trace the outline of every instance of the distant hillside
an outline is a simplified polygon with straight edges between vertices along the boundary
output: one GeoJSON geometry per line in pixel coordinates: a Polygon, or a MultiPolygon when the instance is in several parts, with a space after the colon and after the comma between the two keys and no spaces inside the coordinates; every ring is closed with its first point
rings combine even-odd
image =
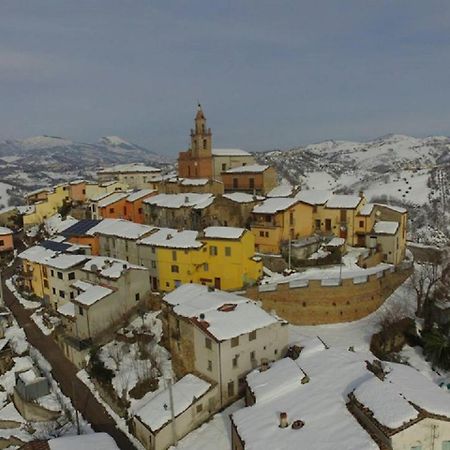
{"type": "MultiPolygon", "coordinates": [[[[332,140],[291,149],[286,151],[277,150],[255,154],[258,160],[276,167],[279,173],[293,184],[300,185],[302,189],[330,189],[334,191],[346,193],[364,191],[369,200],[383,199],[392,203],[401,204],[412,210],[413,221],[417,221],[417,228],[421,228],[426,235],[428,225],[430,234],[438,230],[450,236],[450,137],[430,137],[422,139],[401,135],[389,135],[366,142],[336,141],[332,140]]],[[[412,230],[416,226],[412,223],[412,230]]]]}
{"type": "Polygon", "coordinates": [[[129,142],[117,136],[104,137],[94,144],[71,141],[60,137],[44,135],[20,140],[12,140],[0,141],[0,179],[6,183],[13,185],[19,193],[39,187],[53,184],[76,178],[92,177],[99,167],[132,162],[140,162],[159,167],[172,163],[169,158],[129,142]]]}

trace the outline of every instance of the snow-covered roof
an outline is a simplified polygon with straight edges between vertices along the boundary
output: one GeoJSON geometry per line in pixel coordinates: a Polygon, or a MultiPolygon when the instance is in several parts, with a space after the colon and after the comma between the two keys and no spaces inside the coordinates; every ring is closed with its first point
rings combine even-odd
{"type": "Polygon", "coordinates": [[[308,204],[315,205],[321,205],[325,204],[332,195],[332,192],[327,190],[305,190],[300,192],[296,194],[295,198],[300,201],[308,204]]]}
{"type": "Polygon", "coordinates": [[[214,198],[213,194],[207,193],[181,193],[179,194],[160,194],[144,200],[144,203],[161,207],[169,208],[173,208],[177,209],[183,207],[191,207],[195,209],[202,209],[208,206],[213,202],[214,198]]]}
{"type": "Polygon", "coordinates": [[[264,197],[260,196],[255,196],[247,193],[241,192],[232,192],[230,193],[224,194],[222,195],[223,197],[228,199],[237,203],[247,203],[264,200],[264,197]]]}
{"type": "Polygon", "coordinates": [[[105,219],[90,229],[88,234],[91,235],[99,234],[129,239],[138,239],[147,234],[155,230],[155,227],[137,223],[122,219],[105,219]]]}
{"type": "Polygon", "coordinates": [[[246,230],[243,228],[232,227],[218,226],[211,226],[204,229],[204,238],[235,239],[239,239],[243,234],[246,230]]]}
{"type": "Polygon", "coordinates": [[[244,173],[260,173],[265,171],[271,166],[267,165],[252,164],[250,165],[245,165],[237,167],[231,168],[225,171],[225,173],[229,174],[244,173]]]}
{"type": "Polygon", "coordinates": [[[68,317],[75,317],[75,306],[72,302],[68,302],[58,307],[57,312],[62,315],[68,317]]]}
{"type": "Polygon", "coordinates": [[[326,244],[327,247],[339,247],[345,244],[345,240],[344,238],[334,237],[328,242],[326,244]]]}
{"type": "Polygon", "coordinates": [[[30,247],[19,254],[19,258],[27,260],[31,262],[40,263],[45,263],[48,257],[49,259],[56,254],[56,252],[38,245],[30,247]]]}
{"type": "Polygon", "coordinates": [[[10,421],[20,423],[25,423],[26,421],[20,414],[15,407],[13,402],[10,402],[4,407],[0,410],[0,422],[5,421],[10,421]]]}
{"type": "Polygon", "coordinates": [[[50,187],[44,187],[46,188],[41,188],[31,191],[25,194],[27,198],[33,196],[37,194],[46,192],[48,193],[52,191],[52,188],[50,187]]]}
{"type": "Polygon", "coordinates": [[[256,395],[256,403],[252,406],[241,409],[234,413],[232,418],[240,437],[245,443],[247,449],[280,448],[281,441],[283,450],[297,450],[301,441],[301,448],[312,450],[333,450],[337,448],[348,450],[378,450],[378,447],[347,409],[346,404],[346,395],[358,380],[368,376],[365,360],[374,358],[368,353],[359,354],[341,349],[331,348],[327,350],[316,349],[311,352],[301,353],[299,358],[294,362],[309,376],[309,382],[302,384],[298,382],[300,374],[291,363],[286,364],[284,377],[279,365],[274,365],[266,371],[251,377],[252,386],[261,385],[260,393],[255,389],[254,394],[262,393],[261,398],[256,395]],[[279,428],[279,412],[286,412],[289,426],[285,428],[279,428]],[[300,429],[292,429],[291,424],[297,420],[304,421],[304,426],[300,429]],[[271,379],[272,372],[274,377],[266,392],[263,383],[271,379]]]}
{"type": "Polygon", "coordinates": [[[110,167],[99,170],[98,174],[121,173],[145,173],[149,172],[151,173],[162,171],[160,169],[142,164],[136,163],[131,163],[129,164],[123,164],[110,167]]]}
{"type": "Polygon", "coordinates": [[[124,199],[129,196],[129,194],[124,192],[116,192],[112,194],[103,199],[100,200],[97,205],[100,208],[106,207],[114,203],[124,199]]]}
{"type": "Polygon", "coordinates": [[[276,213],[280,211],[284,211],[299,202],[296,198],[269,198],[265,200],[260,204],[256,205],[253,209],[253,213],[272,214],[276,213]]]}
{"type": "Polygon", "coordinates": [[[91,306],[98,301],[106,297],[114,292],[112,289],[102,286],[83,281],[77,281],[73,283],[73,286],[81,291],[81,293],[75,297],[73,301],[80,304],[87,306],[91,306]]]}
{"type": "MultiPolygon", "coordinates": [[[[208,391],[211,387],[210,383],[203,380],[192,374],[187,374],[172,386],[173,412],[175,418],[191,406],[194,402],[208,391]]],[[[135,415],[154,432],[158,430],[171,421],[170,397],[169,390],[166,389],[153,397],[144,405],[135,411],[135,415]]]]}
{"type": "Polygon", "coordinates": [[[126,261],[107,257],[99,256],[91,257],[85,264],[82,269],[86,271],[96,273],[101,276],[107,278],[113,279],[117,279],[121,277],[124,272],[130,270],[149,270],[144,267],[132,264],[126,261]]]}
{"type": "Polygon", "coordinates": [[[343,447],[347,450],[378,449],[377,445],[347,408],[346,404],[353,393],[357,401],[370,410],[368,417],[393,430],[419,417],[418,407],[432,414],[450,418],[450,403],[447,395],[436,385],[410,366],[393,363],[382,363],[386,374],[383,382],[367,368],[367,361],[374,361],[373,354],[366,352],[355,352],[342,348],[308,347],[308,342],[297,360],[282,360],[273,364],[267,371],[253,371],[247,377],[247,382],[257,402],[252,406],[238,410],[232,417],[240,437],[249,449],[278,448],[281,441],[285,450],[298,449],[301,441],[301,447],[310,450],[332,450],[343,447]],[[289,427],[279,428],[279,412],[286,412],[289,427]],[[301,429],[293,429],[291,425],[296,420],[304,421],[301,429]],[[306,374],[308,378],[302,385],[301,378],[306,374]]]}
{"type": "Polygon", "coordinates": [[[402,214],[407,213],[407,209],[399,206],[393,205],[384,204],[380,203],[375,203],[375,205],[386,208],[391,209],[391,210],[402,214]]]}
{"type": "Polygon", "coordinates": [[[399,223],[394,221],[379,221],[374,224],[373,231],[377,234],[386,234],[395,235],[398,229],[399,225],[399,223]]]}
{"type": "Polygon", "coordinates": [[[127,201],[132,202],[133,202],[147,196],[158,191],[151,189],[142,189],[128,195],[127,200],[127,201]]]}
{"type": "Polygon", "coordinates": [[[262,309],[253,301],[235,294],[216,290],[210,291],[207,286],[195,284],[184,284],[165,296],[164,300],[173,307],[173,311],[179,315],[190,319],[198,326],[218,341],[223,341],[277,323],[278,319],[269,314],[262,309]]]}
{"type": "Polygon", "coordinates": [[[44,261],[47,266],[52,267],[57,269],[66,270],[78,265],[84,262],[88,258],[84,255],[64,254],[57,254],[50,258],[48,258],[44,261]]]}
{"type": "Polygon", "coordinates": [[[326,208],[333,209],[353,209],[358,206],[362,199],[361,197],[352,195],[336,194],[330,197],[326,203],[326,208]]]}
{"type": "Polygon", "coordinates": [[[180,180],[181,185],[188,186],[203,186],[209,183],[209,179],[205,178],[193,179],[188,178],[184,178],[180,180]]]}
{"type": "Polygon", "coordinates": [[[270,370],[263,371],[255,370],[248,374],[246,380],[249,388],[258,402],[265,401],[278,396],[295,388],[300,388],[301,382],[305,375],[295,361],[290,358],[284,358],[275,362],[270,366],[270,370]]]}
{"type": "Polygon", "coordinates": [[[119,450],[119,448],[112,437],[106,433],[91,433],[82,435],[66,436],[50,439],[48,443],[50,450],[77,450],[84,449],[107,450],[119,450]]]}
{"type": "Polygon", "coordinates": [[[370,216],[375,206],[375,204],[371,203],[367,203],[360,209],[359,214],[359,215],[364,216],[370,216]]]}
{"type": "Polygon", "coordinates": [[[178,230],[170,228],[160,228],[149,236],[142,239],[138,243],[140,244],[159,247],[176,248],[199,248],[203,246],[201,242],[197,240],[199,232],[192,230],[178,230]]]}
{"type": "Polygon", "coordinates": [[[236,149],[232,148],[224,149],[213,148],[212,151],[212,155],[215,156],[251,156],[251,154],[250,153],[240,149],[236,149]]]}
{"type": "Polygon", "coordinates": [[[281,185],[277,186],[267,193],[267,197],[287,197],[291,195],[294,191],[294,189],[292,185],[288,184],[279,184],[281,185]]]}
{"type": "Polygon", "coordinates": [[[0,236],[8,235],[13,233],[14,232],[10,229],[9,228],[0,226],[0,236]]]}

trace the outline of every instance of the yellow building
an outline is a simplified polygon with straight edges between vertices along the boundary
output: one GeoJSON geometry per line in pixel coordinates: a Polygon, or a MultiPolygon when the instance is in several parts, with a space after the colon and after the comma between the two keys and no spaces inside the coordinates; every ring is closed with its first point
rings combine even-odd
{"type": "Polygon", "coordinates": [[[139,241],[139,262],[149,269],[153,290],[168,292],[185,283],[197,283],[225,290],[238,290],[255,283],[262,276],[262,263],[254,254],[254,237],[246,229],[227,227],[210,227],[205,229],[201,237],[197,231],[187,230],[178,231],[174,229],[164,228],[159,229],[147,237],[139,241]]]}
{"type": "Polygon", "coordinates": [[[20,254],[19,256],[22,260],[23,274],[23,283],[26,290],[42,300],[49,299],[50,288],[48,278],[48,270],[45,262],[47,258],[51,258],[56,252],[45,248],[41,246],[35,246],[29,248],[20,254]]]}
{"type": "Polygon", "coordinates": [[[252,217],[251,230],[255,238],[255,243],[256,251],[263,253],[268,253],[279,254],[282,243],[292,239],[309,236],[313,234],[313,206],[293,198],[286,197],[284,198],[269,198],[253,208],[252,217]]]}

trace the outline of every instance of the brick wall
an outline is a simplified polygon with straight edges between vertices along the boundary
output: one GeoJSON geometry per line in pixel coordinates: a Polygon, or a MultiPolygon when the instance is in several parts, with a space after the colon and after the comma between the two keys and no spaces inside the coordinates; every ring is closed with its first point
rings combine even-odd
{"type": "Polygon", "coordinates": [[[412,268],[397,268],[394,272],[386,271],[382,272],[382,276],[376,274],[368,276],[366,282],[356,279],[343,279],[339,286],[323,286],[321,280],[310,280],[306,287],[290,287],[288,282],[279,284],[270,291],[260,291],[258,286],[250,288],[246,291],[246,297],[261,301],[264,309],[268,311],[275,310],[278,315],[293,324],[300,325],[311,325],[346,322],[361,319],[378,309],[388,296],[412,274],[412,268]]]}

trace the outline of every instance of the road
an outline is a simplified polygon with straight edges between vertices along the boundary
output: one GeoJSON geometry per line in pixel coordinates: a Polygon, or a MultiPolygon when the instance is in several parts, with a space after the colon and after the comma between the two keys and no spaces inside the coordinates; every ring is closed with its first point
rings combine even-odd
{"type": "Polygon", "coordinates": [[[11,277],[17,265],[17,262],[10,268],[5,269],[2,273],[2,283],[5,305],[11,310],[19,325],[25,332],[29,343],[41,352],[52,367],[52,373],[54,378],[58,383],[63,393],[70,398],[74,406],[92,426],[96,432],[105,432],[113,437],[120,449],[125,450],[135,450],[135,447],[126,435],[118,429],[117,425],[87,387],[76,376],[79,369],[68,360],[52,338],[44,335],[31,318],[31,312],[23,307],[5,285],[5,280],[11,277]]]}

